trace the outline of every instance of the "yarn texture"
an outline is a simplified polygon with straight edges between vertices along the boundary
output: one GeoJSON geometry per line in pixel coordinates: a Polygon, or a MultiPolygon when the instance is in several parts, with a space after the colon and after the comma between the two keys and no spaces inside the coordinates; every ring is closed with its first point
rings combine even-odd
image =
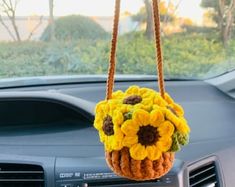
{"type": "Polygon", "coordinates": [[[180,150],[182,146],[186,145],[189,140],[190,129],[184,116],[184,109],[178,104],[165,92],[164,100],[159,93],[149,88],[141,88],[137,86],[130,86],[125,92],[118,90],[120,91],[113,92],[111,99],[102,101],[97,104],[95,111],[95,117],[94,126],[99,132],[100,141],[104,144],[106,154],[106,158],[109,165],[116,173],[121,175],[125,174],[126,177],[138,180],[142,180],[151,179],[157,176],[161,176],[159,172],[159,166],[162,172],[168,171],[172,166],[174,158],[174,153],[180,150]],[[150,172],[148,176],[143,176],[143,172],[150,172]],[[144,170],[143,169],[143,163],[147,164],[144,170]],[[138,167],[138,163],[142,164],[139,169],[138,167]],[[162,167],[160,167],[163,163],[166,168],[162,167]],[[146,171],[148,167],[150,169],[146,171]]]}

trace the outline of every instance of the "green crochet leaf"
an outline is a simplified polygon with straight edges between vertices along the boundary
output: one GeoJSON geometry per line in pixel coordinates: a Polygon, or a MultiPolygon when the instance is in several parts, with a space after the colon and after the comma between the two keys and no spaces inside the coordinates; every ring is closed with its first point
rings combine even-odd
{"type": "Polygon", "coordinates": [[[189,142],[189,135],[187,134],[182,134],[178,132],[176,132],[177,139],[179,143],[180,144],[184,146],[188,144],[189,142]]]}
{"type": "Polygon", "coordinates": [[[174,152],[180,151],[181,147],[181,145],[183,146],[188,144],[189,142],[189,135],[187,134],[182,134],[177,131],[173,134],[172,139],[172,145],[169,151],[174,152]]]}
{"type": "Polygon", "coordinates": [[[172,141],[173,139],[172,144],[172,145],[169,151],[171,152],[175,152],[180,151],[181,148],[179,142],[177,138],[177,134],[175,132],[172,137],[172,141]]]}
{"type": "Polygon", "coordinates": [[[125,121],[129,119],[132,119],[132,112],[128,112],[124,114],[124,119],[125,121]]]}

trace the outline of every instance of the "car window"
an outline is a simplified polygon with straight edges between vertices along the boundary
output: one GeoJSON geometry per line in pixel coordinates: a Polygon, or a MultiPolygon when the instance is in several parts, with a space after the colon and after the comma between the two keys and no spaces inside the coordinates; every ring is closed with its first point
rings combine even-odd
{"type": "MultiPolygon", "coordinates": [[[[106,74],[108,65],[114,6],[114,0],[44,0],[37,1],[27,0],[0,0],[0,78],[10,78],[44,76],[61,75],[83,75],[106,74]]],[[[234,23],[235,7],[232,0],[223,1],[223,5],[216,0],[161,0],[160,5],[162,42],[164,54],[164,65],[165,77],[171,79],[204,79],[222,74],[231,71],[235,68],[235,46],[234,23]]],[[[152,17],[150,0],[134,0],[130,1],[122,0],[119,34],[117,61],[117,74],[141,74],[156,75],[152,17]]]]}

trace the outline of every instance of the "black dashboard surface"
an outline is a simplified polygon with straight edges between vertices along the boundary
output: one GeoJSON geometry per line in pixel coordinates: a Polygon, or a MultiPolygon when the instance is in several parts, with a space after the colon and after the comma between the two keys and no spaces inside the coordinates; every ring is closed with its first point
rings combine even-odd
{"type": "MultiPolygon", "coordinates": [[[[92,126],[92,117],[88,116],[87,118],[81,115],[76,114],[76,111],[71,112],[67,111],[63,107],[58,111],[51,106],[32,104],[27,107],[27,102],[13,105],[1,101],[0,108],[0,112],[6,112],[9,116],[4,118],[0,116],[0,146],[1,154],[12,155],[58,158],[63,158],[67,157],[74,158],[101,158],[104,165],[104,156],[103,147],[99,141],[96,131],[92,126]],[[14,107],[22,107],[21,120],[19,124],[13,120],[20,116],[14,107]],[[36,118],[32,117],[36,113],[40,113],[40,119],[46,119],[37,121],[36,118]],[[23,116],[28,119],[27,116],[31,116],[31,121],[25,121],[23,116]],[[59,113],[63,110],[63,114],[59,113]],[[62,114],[65,117],[61,118],[62,114]]],[[[226,150],[231,151],[235,145],[235,100],[231,98],[214,87],[202,81],[168,81],[166,84],[166,89],[176,101],[184,107],[186,117],[191,128],[190,140],[190,144],[183,148],[181,152],[177,153],[176,158],[187,163],[192,163],[204,157],[211,155],[222,154],[221,151],[226,150]]],[[[32,92],[45,91],[52,95],[58,93],[67,95],[72,98],[79,98],[89,103],[90,112],[96,103],[104,98],[105,88],[105,83],[90,83],[88,84],[60,85],[17,89],[17,91],[32,92]]],[[[121,82],[117,83],[115,89],[125,90],[130,84],[136,84],[142,87],[147,87],[156,89],[156,81],[142,82],[121,82]]],[[[15,92],[13,88],[8,90],[2,90],[2,93],[6,92],[15,92]]],[[[220,160],[226,162],[227,157],[223,156],[220,160]]],[[[226,172],[226,167],[223,171],[226,172]]],[[[233,167],[234,164],[229,166],[233,167]]]]}
{"type": "MultiPolygon", "coordinates": [[[[9,111],[6,112],[6,105],[0,104],[0,111],[2,105],[2,110],[9,114],[11,119],[15,119],[14,115],[21,116],[25,114],[26,117],[22,119],[22,123],[10,125],[2,125],[0,133],[0,144],[2,152],[5,151],[8,153],[17,153],[17,149],[8,150],[7,145],[11,145],[14,149],[18,146],[25,147],[23,153],[31,155],[89,157],[94,155],[95,152],[97,156],[103,156],[103,150],[95,130],[92,126],[92,122],[84,118],[76,117],[76,113],[68,115],[69,121],[65,120],[66,116],[62,119],[61,114],[57,114],[59,110],[64,115],[70,111],[60,109],[41,103],[37,106],[34,102],[30,109],[30,104],[18,103],[14,102],[14,105],[7,103],[9,111]],[[33,115],[39,117],[30,123],[29,120],[33,115]],[[55,115],[54,120],[53,117],[44,122],[43,118],[55,115]],[[24,106],[20,111],[16,106],[24,106]],[[57,150],[57,145],[64,148],[57,150]],[[19,114],[22,109],[23,113],[19,114]],[[41,146],[40,150],[37,146],[41,146]],[[26,118],[28,121],[24,122],[26,118]]],[[[215,88],[202,82],[193,82],[167,82],[167,90],[177,102],[181,104],[185,109],[186,117],[190,126],[192,131],[190,137],[190,145],[184,148],[177,156],[183,159],[190,160],[217,150],[226,146],[231,146],[235,140],[235,128],[234,123],[235,119],[235,101],[215,88]]],[[[78,85],[73,87],[55,88],[54,92],[58,92],[80,98],[91,102],[95,107],[95,103],[104,98],[105,88],[105,84],[92,84],[90,85],[78,85]]],[[[148,87],[155,89],[155,83],[138,83],[139,86],[148,87]]],[[[126,83],[119,83],[115,89],[126,89],[129,85],[126,83]]],[[[3,119],[0,118],[0,123],[3,124],[3,119]]]]}

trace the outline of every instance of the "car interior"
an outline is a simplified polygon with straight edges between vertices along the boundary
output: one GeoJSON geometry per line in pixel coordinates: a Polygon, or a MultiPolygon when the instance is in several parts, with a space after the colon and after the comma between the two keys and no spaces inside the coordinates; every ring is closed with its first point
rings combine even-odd
{"type": "MultiPolygon", "coordinates": [[[[186,116],[190,124],[192,131],[189,145],[176,155],[173,169],[165,176],[154,181],[138,182],[129,180],[119,177],[110,171],[105,162],[104,158],[103,147],[93,126],[95,104],[104,97],[106,78],[97,76],[89,80],[77,80],[69,84],[55,84],[36,86],[27,86],[20,88],[9,87],[1,90],[0,96],[1,126],[1,134],[0,139],[1,145],[1,185],[5,180],[7,186],[12,186],[10,182],[12,178],[22,179],[15,183],[15,186],[54,186],[58,187],[81,186],[201,186],[233,186],[234,180],[233,168],[235,167],[234,156],[234,136],[235,130],[233,126],[235,110],[234,103],[234,71],[224,78],[220,77],[204,81],[166,81],[166,89],[171,92],[177,102],[183,105],[187,112],[186,116]],[[20,184],[25,180],[30,180],[27,184],[20,184]]],[[[116,89],[124,90],[131,84],[152,88],[156,87],[156,82],[153,77],[131,77],[127,80],[119,75],[116,80],[116,89]]]]}
{"type": "MultiPolygon", "coordinates": [[[[190,127],[190,136],[188,145],[183,147],[175,155],[173,166],[169,172],[158,178],[150,180],[132,180],[122,176],[113,171],[105,158],[105,148],[94,126],[94,121],[97,115],[95,111],[97,104],[106,98],[107,84],[109,80],[108,65],[109,50],[112,54],[113,41],[109,45],[115,31],[115,15],[113,20],[113,10],[119,11],[114,1],[100,0],[97,4],[91,5],[95,1],[89,0],[89,7],[94,7],[87,17],[75,15],[77,11],[64,14],[66,2],[59,4],[57,0],[44,1],[45,7],[49,4],[50,16],[42,17],[25,18],[23,12],[27,11],[26,7],[35,6],[17,0],[0,0],[0,33],[4,33],[0,39],[0,102],[0,187],[124,187],[235,187],[235,66],[234,61],[235,47],[232,28],[230,37],[217,40],[213,37],[219,37],[219,29],[229,22],[229,10],[233,20],[229,26],[233,27],[235,23],[235,0],[216,0],[216,6],[212,1],[204,0],[198,2],[191,0],[192,4],[187,4],[186,0],[135,0],[137,12],[131,12],[131,6],[130,2],[123,5],[119,22],[119,35],[120,43],[124,45],[118,48],[117,65],[114,83],[114,91],[124,91],[134,85],[142,88],[146,88],[161,92],[159,70],[156,77],[156,64],[154,42],[157,33],[156,28],[151,39],[146,38],[143,30],[148,23],[148,7],[153,1],[153,20],[156,21],[154,3],[159,3],[160,9],[159,17],[163,30],[159,27],[159,35],[163,40],[163,54],[172,53],[164,58],[165,89],[178,104],[183,107],[187,121],[190,127]],[[34,21],[28,37],[24,38],[18,31],[23,32],[23,22],[39,20],[37,25],[34,21]],[[207,13],[207,17],[201,25],[197,23],[198,13],[193,11],[192,3],[207,13]],[[94,10],[103,6],[100,16],[107,8],[112,10],[108,17],[101,16],[95,18],[93,14],[100,14],[94,10]],[[219,26],[218,20],[208,14],[219,17],[218,5],[221,11],[224,6],[222,25],[219,26]],[[45,27],[40,36],[36,31],[41,25],[45,27]],[[19,3],[19,17],[15,17],[15,9],[19,3]],[[134,41],[139,43],[133,43],[134,52],[130,52],[130,43],[134,41]],[[68,34],[66,30],[73,28],[69,22],[77,27],[68,34]],[[192,21],[183,17],[187,13],[187,9],[192,21]],[[107,39],[102,39],[104,27],[107,35],[107,39]],[[123,12],[127,4],[130,12],[123,12]],[[53,3],[55,7],[55,17],[53,17],[53,3]],[[200,47],[203,41],[210,44],[203,44],[204,48],[200,47]],[[33,57],[28,59],[30,55],[38,59],[33,62],[33,57]],[[188,54],[181,54],[182,50],[186,50],[188,54]],[[86,30],[87,25],[95,28],[86,30]],[[175,27],[184,22],[179,29],[175,27]],[[85,30],[79,31],[83,24],[85,30]],[[10,25],[16,32],[9,30],[10,25]],[[98,39],[92,38],[98,33],[98,39]],[[110,25],[107,30],[106,21],[110,25]],[[66,15],[72,20],[66,20],[66,15]],[[130,30],[124,30],[125,25],[130,30]],[[194,61],[193,57],[200,57],[194,61]],[[95,19],[97,24],[92,25],[95,19]],[[180,37],[179,41],[173,38],[180,37]],[[103,48],[97,52],[98,48],[103,48]],[[141,63],[143,59],[147,61],[141,63]],[[83,23],[77,26],[79,22],[83,23]]],[[[84,1],[78,0],[78,4],[68,1],[71,10],[73,6],[85,5],[82,9],[86,8],[84,1]]],[[[112,57],[116,59],[116,51],[112,57]]]]}

